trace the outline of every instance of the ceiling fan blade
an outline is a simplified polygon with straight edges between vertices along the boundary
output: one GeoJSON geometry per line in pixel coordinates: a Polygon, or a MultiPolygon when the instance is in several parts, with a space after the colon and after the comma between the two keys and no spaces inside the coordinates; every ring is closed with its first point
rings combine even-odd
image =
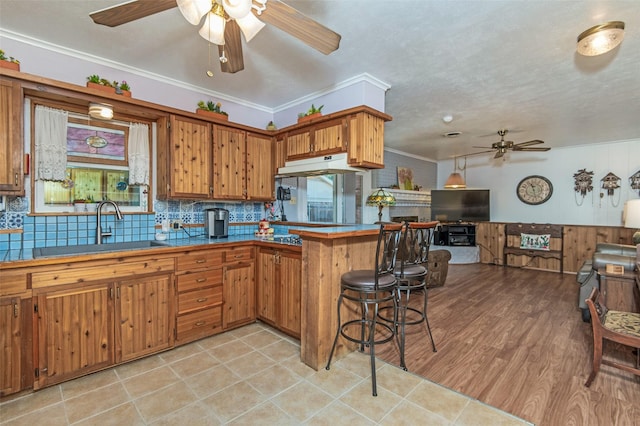
{"type": "Polygon", "coordinates": [[[95,23],[111,27],[117,26],[173,8],[177,6],[176,0],[138,0],[124,3],[108,8],[91,13],[90,16],[95,23]]]}
{"type": "Polygon", "coordinates": [[[341,36],[333,31],[278,0],[268,0],[266,8],[259,17],[263,21],[274,26],[296,38],[313,48],[327,55],[339,48],[341,36]]]}
{"type": "Polygon", "coordinates": [[[481,151],[473,153],[466,154],[458,156],[456,157],[465,157],[482,154],[488,153],[492,152],[490,153],[496,152],[492,149],[488,149],[490,150],[481,151]]]}
{"type": "Polygon", "coordinates": [[[519,146],[517,147],[522,147],[527,146],[541,144],[545,142],[541,140],[530,140],[532,141],[528,141],[515,144],[514,147],[519,146]]]}
{"type": "MultiPolygon", "coordinates": [[[[471,146],[474,148],[482,149],[486,149],[488,150],[492,149],[492,147],[482,146],[471,146]]],[[[484,152],[488,152],[490,151],[486,151],[484,152]]]]}
{"type": "Polygon", "coordinates": [[[226,22],[224,36],[225,42],[225,46],[218,46],[218,49],[220,56],[225,55],[228,59],[226,63],[221,62],[221,71],[227,73],[235,73],[244,69],[243,54],[240,28],[234,19],[226,22]]]}
{"type": "Polygon", "coordinates": [[[548,151],[552,148],[546,147],[514,147],[513,150],[516,151],[537,151],[541,152],[546,151],[548,151]]]}

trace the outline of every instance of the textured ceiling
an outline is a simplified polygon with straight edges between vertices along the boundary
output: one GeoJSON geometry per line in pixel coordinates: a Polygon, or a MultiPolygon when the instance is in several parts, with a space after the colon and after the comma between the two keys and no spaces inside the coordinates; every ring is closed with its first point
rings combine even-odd
{"type": "Polygon", "coordinates": [[[386,112],[395,118],[386,126],[385,143],[389,148],[436,160],[483,150],[472,146],[488,146],[500,139],[495,132],[502,128],[517,130],[506,138],[517,142],[540,138],[551,148],[640,138],[640,1],[520,0],[467,1],[387,0],[283,0],[288,4],[342,35],[340,49],[327,57],[273,27],[267,26],[248,44],[244,43],[245,70],[235,74],[221,74],[214,62],[215,78],[206,78],[204,71],[208,69],[207,44],[182,17],[177,8],[114,28],[93,24],[88,13],[120,3],[116,1],[64,1],[0,0],[0,27],[16,33],[80,51],[275,109],[291,101],[331,86],[366,72],[392,86],[386,96],[386,112]],[[627,28],[623,45],[608,54],[589,58],[575,54],[576,35],[589,27],[610,20],[624,20],[627,28]],[[456,138],[445,138],[442,134],[457,131],[463,134],[456,138]],[[453,122],[446,124],[441,118],[452,114],[453,122]]]}

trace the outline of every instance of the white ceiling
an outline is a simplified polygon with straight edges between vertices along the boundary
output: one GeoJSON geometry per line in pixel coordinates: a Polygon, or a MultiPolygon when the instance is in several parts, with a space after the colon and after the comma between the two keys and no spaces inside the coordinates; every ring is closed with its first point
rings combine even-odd
{"type": "Polygon", "coordinates": [[[0,28],[142,69],[277,110],[279,106],[366,72],[392,86],[386,96],[386,112],[395,118],[386,127],[385,146],[427,158],[439,160],[482,150],[472,146],[488,146],[500,139],[495,132],[502,128],[519,130],[506,139],[517,142],[540,138],[551,148],[640,138],[640,1],[598,0],[477,0],[473,1],[455,0],[287,0],[283,1],[342,35],[341,48],[327,57],[268,24],[249,44],[243,44],[245,69],[237,74],[222,74],[214,62],[216,74],[212,79],[205,76],[208,65],[207,44],[176,8],[114,28],[94,25],[88,13],[122,2],[117,0],[0,0],[0,28]],[[626,22],[626,37],[618,49],[597,57],[583,57],[575,53],[576,36],[587,28],[613,19],[626,22]],[[442,134],[455,131],[463,132],[458,138],[445,138],[442,134]],[[454,120],[447,125],[441,118],[451,114],[454,120]]]}

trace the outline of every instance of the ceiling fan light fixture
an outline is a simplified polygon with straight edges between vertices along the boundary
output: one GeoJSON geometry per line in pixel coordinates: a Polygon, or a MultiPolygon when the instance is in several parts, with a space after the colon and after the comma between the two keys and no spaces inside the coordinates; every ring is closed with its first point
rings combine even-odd
{"type": "Polygon", "coordinates": [[[222,0],[222,5],[229,16],[234,19],[239,19],[243,18],[249,14],[252,6],[252,0],[222,0]]]}
{"type": "Polygon", "coordinates": [[[623,41],[625,25],[623,21],[611,21],[606,23],[592,27],[581,33],[577,39],[577,52],[582,55],[587,56],[595,56],[603,54],[610,51],[618,46],[623,41]]]}
{"type": "Polygon", "coordinates": [[[193,25],[198,25],[202,19],[212,8],[212,0],[176,0],[177,5],[184,18],[193,25]]]}
{"type": "Polygon", "coordinates": [[[108,104],[90,103],[89,108],[88,115],[93,118],[105,120],[111,120],[114,115],[112,106],[108,104]]]}
{"type": "Polygon", "coordinates": [[[211,9],[211,12],[207,14],[204,25],[201,28],[198,33],[205,39],[217,45],[225,45],[224,35],[225,27],[224,8],[216,2],[211,9]]]}
{"type": "Polygon", "coordinates": [[[236,19],[236,23],[237,22],[245,38],[245,41],[248,42],[265,26],[265,23],[256,18],[253,13],[248,13],[245,17],[236,19]]]}

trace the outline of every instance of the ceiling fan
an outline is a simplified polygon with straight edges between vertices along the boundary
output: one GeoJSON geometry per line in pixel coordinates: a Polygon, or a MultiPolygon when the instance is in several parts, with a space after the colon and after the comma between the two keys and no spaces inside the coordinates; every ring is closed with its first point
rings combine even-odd
{"type": "Polygon", "coordinates": [[[534,145],[542,144],[545,142],[537,139],[519,143],[515,143],[512,141],[505,141],[504,138],[509,131],[506,129],[501,129],[496,133],[501,137],[500,141],[492,144],[491,147],[480,147],[476,146],[473,148],[486,148],[489,150],[473,153],[467,155],[473,155],[491,152],[495,152],[494,158],[500,158],[504,156],[507,151],[548,151],[552,148],[546,147],[531,147],[534,145]]]}
{"type": "Polygon", "coordinates": [[[341,38],[339,34],[322,25],[279,0],[134,0],[91,13],[91,17],[95,23],[113,27],[152,15],[178,6],[185,19],[193,25],[198,25],[205,19],[199,34],[210,42],[218,45],[222,72],[234,73],[244,69],[241,37],[240,32],[244,35],[245,41],[248,42],[268,23],[291,35],[313,48],[327,55],[338,49],[341,38]]]}

